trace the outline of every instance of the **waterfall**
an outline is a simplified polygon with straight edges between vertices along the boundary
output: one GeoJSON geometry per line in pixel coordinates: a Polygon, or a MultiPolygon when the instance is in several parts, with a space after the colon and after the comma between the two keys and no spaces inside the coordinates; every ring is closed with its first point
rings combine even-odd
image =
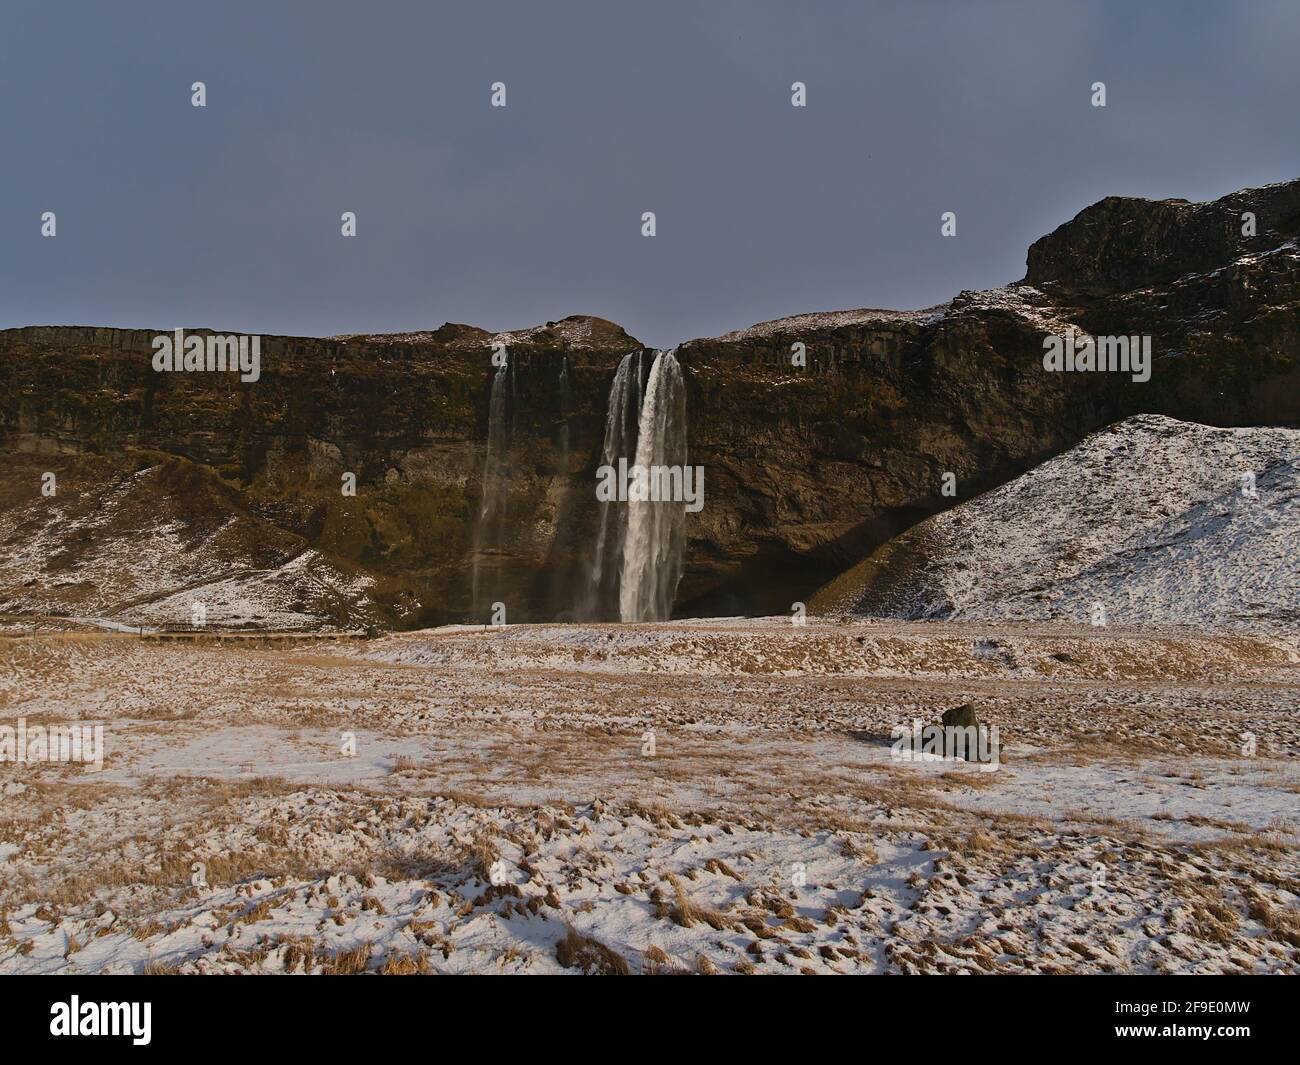
{"type": "MultiPolygon", "coordinates": [[[[602,501],[591,565],[577,605],[576,616],[589,620],[647,621],[668,619],[682,570],[685,536],[685,502],[602,501]]],[[[646,379],[644,351],[629,353],[619,363],[610,387],[600,465],[611,468],[686,465],[685,387],[682,372],[673,352],[657,352],[646,379]]]]}
{"type": "Polygon", "coordinates": [[[567,356],[562,356],[558,385],[559,409],[561,424],[560,435],[561,471],[567,474],[570,445],[570,433],[569,420],[572,413],[572,390],[569,374],[569,364],[567,356]]]}
{"type": "MultiPolygon", "coordinates": [[[[681,501],[631,501],[626,504],[627,511],[619,587],[619,616],[622,622],[668,620],[682,571],[685,536],[685,504],[681,501]]],[[[686,443],[685,382],[673,351],[658,353],[651,368],[641,403],[634,464],[644,470],[659,466],[686,466],[686,443]]]]}
{"type": "MultiPolygon", "coordinates": [[[[626,505],[601,501],[599,523],[593,558],[578,616],[589,619],[602,619],[616,614],[618,581],[622,562],[622,542],[627,523],[626,505]]],[[[610,388],[600,464],[617,468],[620,457],[626,458],[634,451],[640,411],[640,378],[641,352],[632,352],[620,361],[610,388]]]]}
{"type": "Polygon", "coordinates": [[[482,503],[475,530],[471,588],[471,610],[477,614],[480,610],[480,573],[481,555],[486,550],[500,551],[504,542],[508,461],[507,391],[514,392],[513,359],[499,367],[493,378],[490,397],[488,433],[484,471],[482,503]]]}
{"type": "MultiPolygon", "coordinates": [[[[600,510],[591,562],[576,596],[575,615],[588,620],[652,621],[669,619],[682,569],[685,538],[685,501],[646,501],[625,499],[598,502],[600,510]]],[[[620,360],[610,387],[600,464],[620,472],[666,466],[686,468],[685,381],[673,351],[656,352],[647,374],[648,352],[634,351],[620,360]]],[[[474,529],[471,574],[471,616],[483,618],[487,605],[501,594],[501,557],[506,548],[512,447],[516,438],[515,421],[522,405],[514,357],[497,367],[491,382],[481,502],[474,529]],[[484,587],[493,573],[497,576],[491,587],[484,587]]],[[[557,387],[561,473],[567,472],[570,449],[568,421],[574,406],[569,362],[565,356],[560,363],[557,387]]],[[[523,399],[528,400],[530,380],[525,372],[523,399]]]]}

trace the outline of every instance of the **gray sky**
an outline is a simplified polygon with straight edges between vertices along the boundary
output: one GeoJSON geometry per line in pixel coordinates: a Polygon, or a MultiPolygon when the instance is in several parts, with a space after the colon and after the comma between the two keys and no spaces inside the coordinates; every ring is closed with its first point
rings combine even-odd
{"type": "Polygon", "coordinates": [[[795,312],[864,306],[915,308],[1022,277],[1027,244],[1108,193],[1198,199],[1300,176],[1300,3],[1281,2],[907,3],[411,3],[65,3],[4,0],[0,27],[0,324],[180,325],[305,335],[432,328],[447,320],[506,330],[582,312],[612,318],[647,343],[663,346],[795,312]],[[958,213],[958,237],[940,238],[940,213],[958,213]],[[207,82],[208,108],[190,107],[190,84],[207,82]],[[342,211],[358,213],[357,238],[339,236],[342,211]],[[489,107],[489,85],[506,82],[508,107],[489,107]],[[790,107],[790,84],[807,82],[808,107],[790,107]],[[40,237],[40,214],[57,212],[58,237],[40,237]],[[641,212],[657,212],[658,236],[640,236],[641,212]],[[1090,85],[1106,82],[1108,107],[1090,106],[1090,85]]]}

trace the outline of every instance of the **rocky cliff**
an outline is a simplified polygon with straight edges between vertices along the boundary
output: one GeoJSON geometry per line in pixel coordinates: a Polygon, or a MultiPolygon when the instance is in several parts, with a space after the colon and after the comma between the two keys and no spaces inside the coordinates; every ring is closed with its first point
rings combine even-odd
{"type": "Polygon", "coordinates": [[[709,502],[692,527],[691,565],[681,599],[703,610],[787,610],[815,568],[827,572],[857,559],[927,514],[971,497],[1066,449],[1099,427],[1136,413],[1161,414],[1212,425],[1295,425],[1300,411],[1300,181],[1235,194],[1210,204],[1109,198],[1031,246],[1027,279],[1002,289],[962,293],[949,304],[926,312],[861,311],[803,315],[684,345],[678,355],[690,371],[692,461],[703,462],[711,476],[709,502]],[[1150,381],[1135,382],[1130,374],[1045,372],[1043,338],[1072,328],[1090,336],[1150,334],[1153,358],[1150,381]],[[793,344],[805,344],[809,368],[801,372],[790,365],[793,344]],[[955,474],[956,495],[942,496],[944,472],[955,474]],[[1254,215],[1254,236],[1242,236],[1243,212],[1254,215]]]}
{"type": "MultiPolygon", "coordinates": [[[[250,589],[299,569],[329,578],[286,592],[275,609],[311,624],[423,625],[470,618],[470,558],[481,499],[494,341],[505,342],[511,358],[507,418],[509,485],[503,538],[478,557],[485,584],[515,620],[568,617],[584,582],[596,518],[594,490],[609,384],[620,356],[641,345],[611,322],[579,316],[508,335],[450,324],[428,333],[324,338],[263,337],[260,380],[246,383],[229,373],[155,373],[150,362],[155,331],[36,326],[0,332],[0,544],[0,612],[125,616],[237,572],[250,589]],[[102,579],[115,554],[129,555],[161,521],[175,534],[167,554],[192,560],[152,587],[102,579]],[[58,494],[42,495],[43,474],[55,473],[58,494]],[[346,473],[356,474],[355,497],[340,490],[346,473]]],[[[677,353],[686,375],[690,462],[706,468],[704,509],[688,517],[686,570],[677,599],[677,613],[780,613],[893,536],[932,513],[1003,483],[1113,421],[1143,412],[1219,426],[1298,424],[1300,415],[1300,181],[1238,193],[1209,204],[1108,198],[1031,247],[1026,280],[1001,289],[961,293],[948,304],[925,312],[855,311],[803,315],[681,345],[677,353]],[[1085,334],[1151,335],[1154,363],[1149,382],[1118,373],[1053,373],[1043,370],[1043,337],[1072,327],[1085,334]],[[945,472],[953,475],[956,495],[942,495],[945,472]]],[[[256,624],[257,605],[229,615],[256,624]]]]}

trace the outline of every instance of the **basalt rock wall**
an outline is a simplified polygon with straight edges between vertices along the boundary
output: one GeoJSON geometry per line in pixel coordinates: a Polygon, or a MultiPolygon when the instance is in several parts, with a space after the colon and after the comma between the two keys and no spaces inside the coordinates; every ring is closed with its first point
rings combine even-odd
{"type": "MultiPolygon", "coordinates": [[[[687,382],[688,461],[705,469],[705,508],[688,516],[686,568],[677,599],[677,613],[781,613],[881,543],[930,514],[1006,481],[1120,417],[1147,412],[1214,425],[1300,425],[1300,186],[1300,181],[1242,192],[1207,205],[1109,198],[1032,245],[1026,280],[1001,289],[962,293],[944,306],[921,312],[857,311],[802,315],[683,345],[677,351],[687,382]],[[1050,373],[1043,368],[1043,337],[1071,329],[1091,335],[1150,335],[1154,363],[1144,383],[1120,373],[1050,373]],[[1244,212],[1254,214],[1254,234],[1242,235],[1244,212]]],[[[481,499],[494,342],[505,343],[512,364],[508,412],[509,482],[504,539],[479,559],[482,579],[515,620],[569,617],[589,565],[597,516],[594,488],[609,386],[619,358],[641,344],[610,322],[581,316],[506,335],[451,324],[429,333],[326,339],[263,336],[260,380],[242,383],[234,373],[156,373],[151,366],[153,331],[39,326],[0,331],[0,450],[14,457],[4,475],[6,505],[33,506],[41,491],[35,470],[92,456],[126,473],[154,462],[191,464],[256,517],[301,538],[304,544],[375,576],[388,623],[407,627],[470,618],[470,558],[481,499]],[[340,491],[348,472],[356,474],[356,496],[340,491]]]]}

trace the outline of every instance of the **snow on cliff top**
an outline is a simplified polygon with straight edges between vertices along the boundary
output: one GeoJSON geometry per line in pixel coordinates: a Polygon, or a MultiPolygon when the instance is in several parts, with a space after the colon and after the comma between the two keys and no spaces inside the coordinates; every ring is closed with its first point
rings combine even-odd
{"type": "Polygon", "coordinates": [[[1001,311],[1022,317],[1045,332],[1060,332],[1069,325],[1077,329],[1069,319],[1069,310],[1059,306],[1037,288],[1020,282],[987,290],[961,292],[953,301],[918,310],[904,311],[867,308],[848,310],[805,313],[763,322],[717,337],[719,341],[732,342],[754,341],[809,332],[862,326],[887,328],[906,325],[927,326],[936,324],[948,317],[970,311],[1001,311]]]}
{"type": "Polygon", "coordinates": [[[758,323],[745,329],[724,334],[715,339],[730,342],[759,339],[814,330],[834,329],[862,325],[927,324],[938,320],[949,306],[945,304],[921,310],[910,311],[864,308],[860,309],[805,313],[758,323]]]}

